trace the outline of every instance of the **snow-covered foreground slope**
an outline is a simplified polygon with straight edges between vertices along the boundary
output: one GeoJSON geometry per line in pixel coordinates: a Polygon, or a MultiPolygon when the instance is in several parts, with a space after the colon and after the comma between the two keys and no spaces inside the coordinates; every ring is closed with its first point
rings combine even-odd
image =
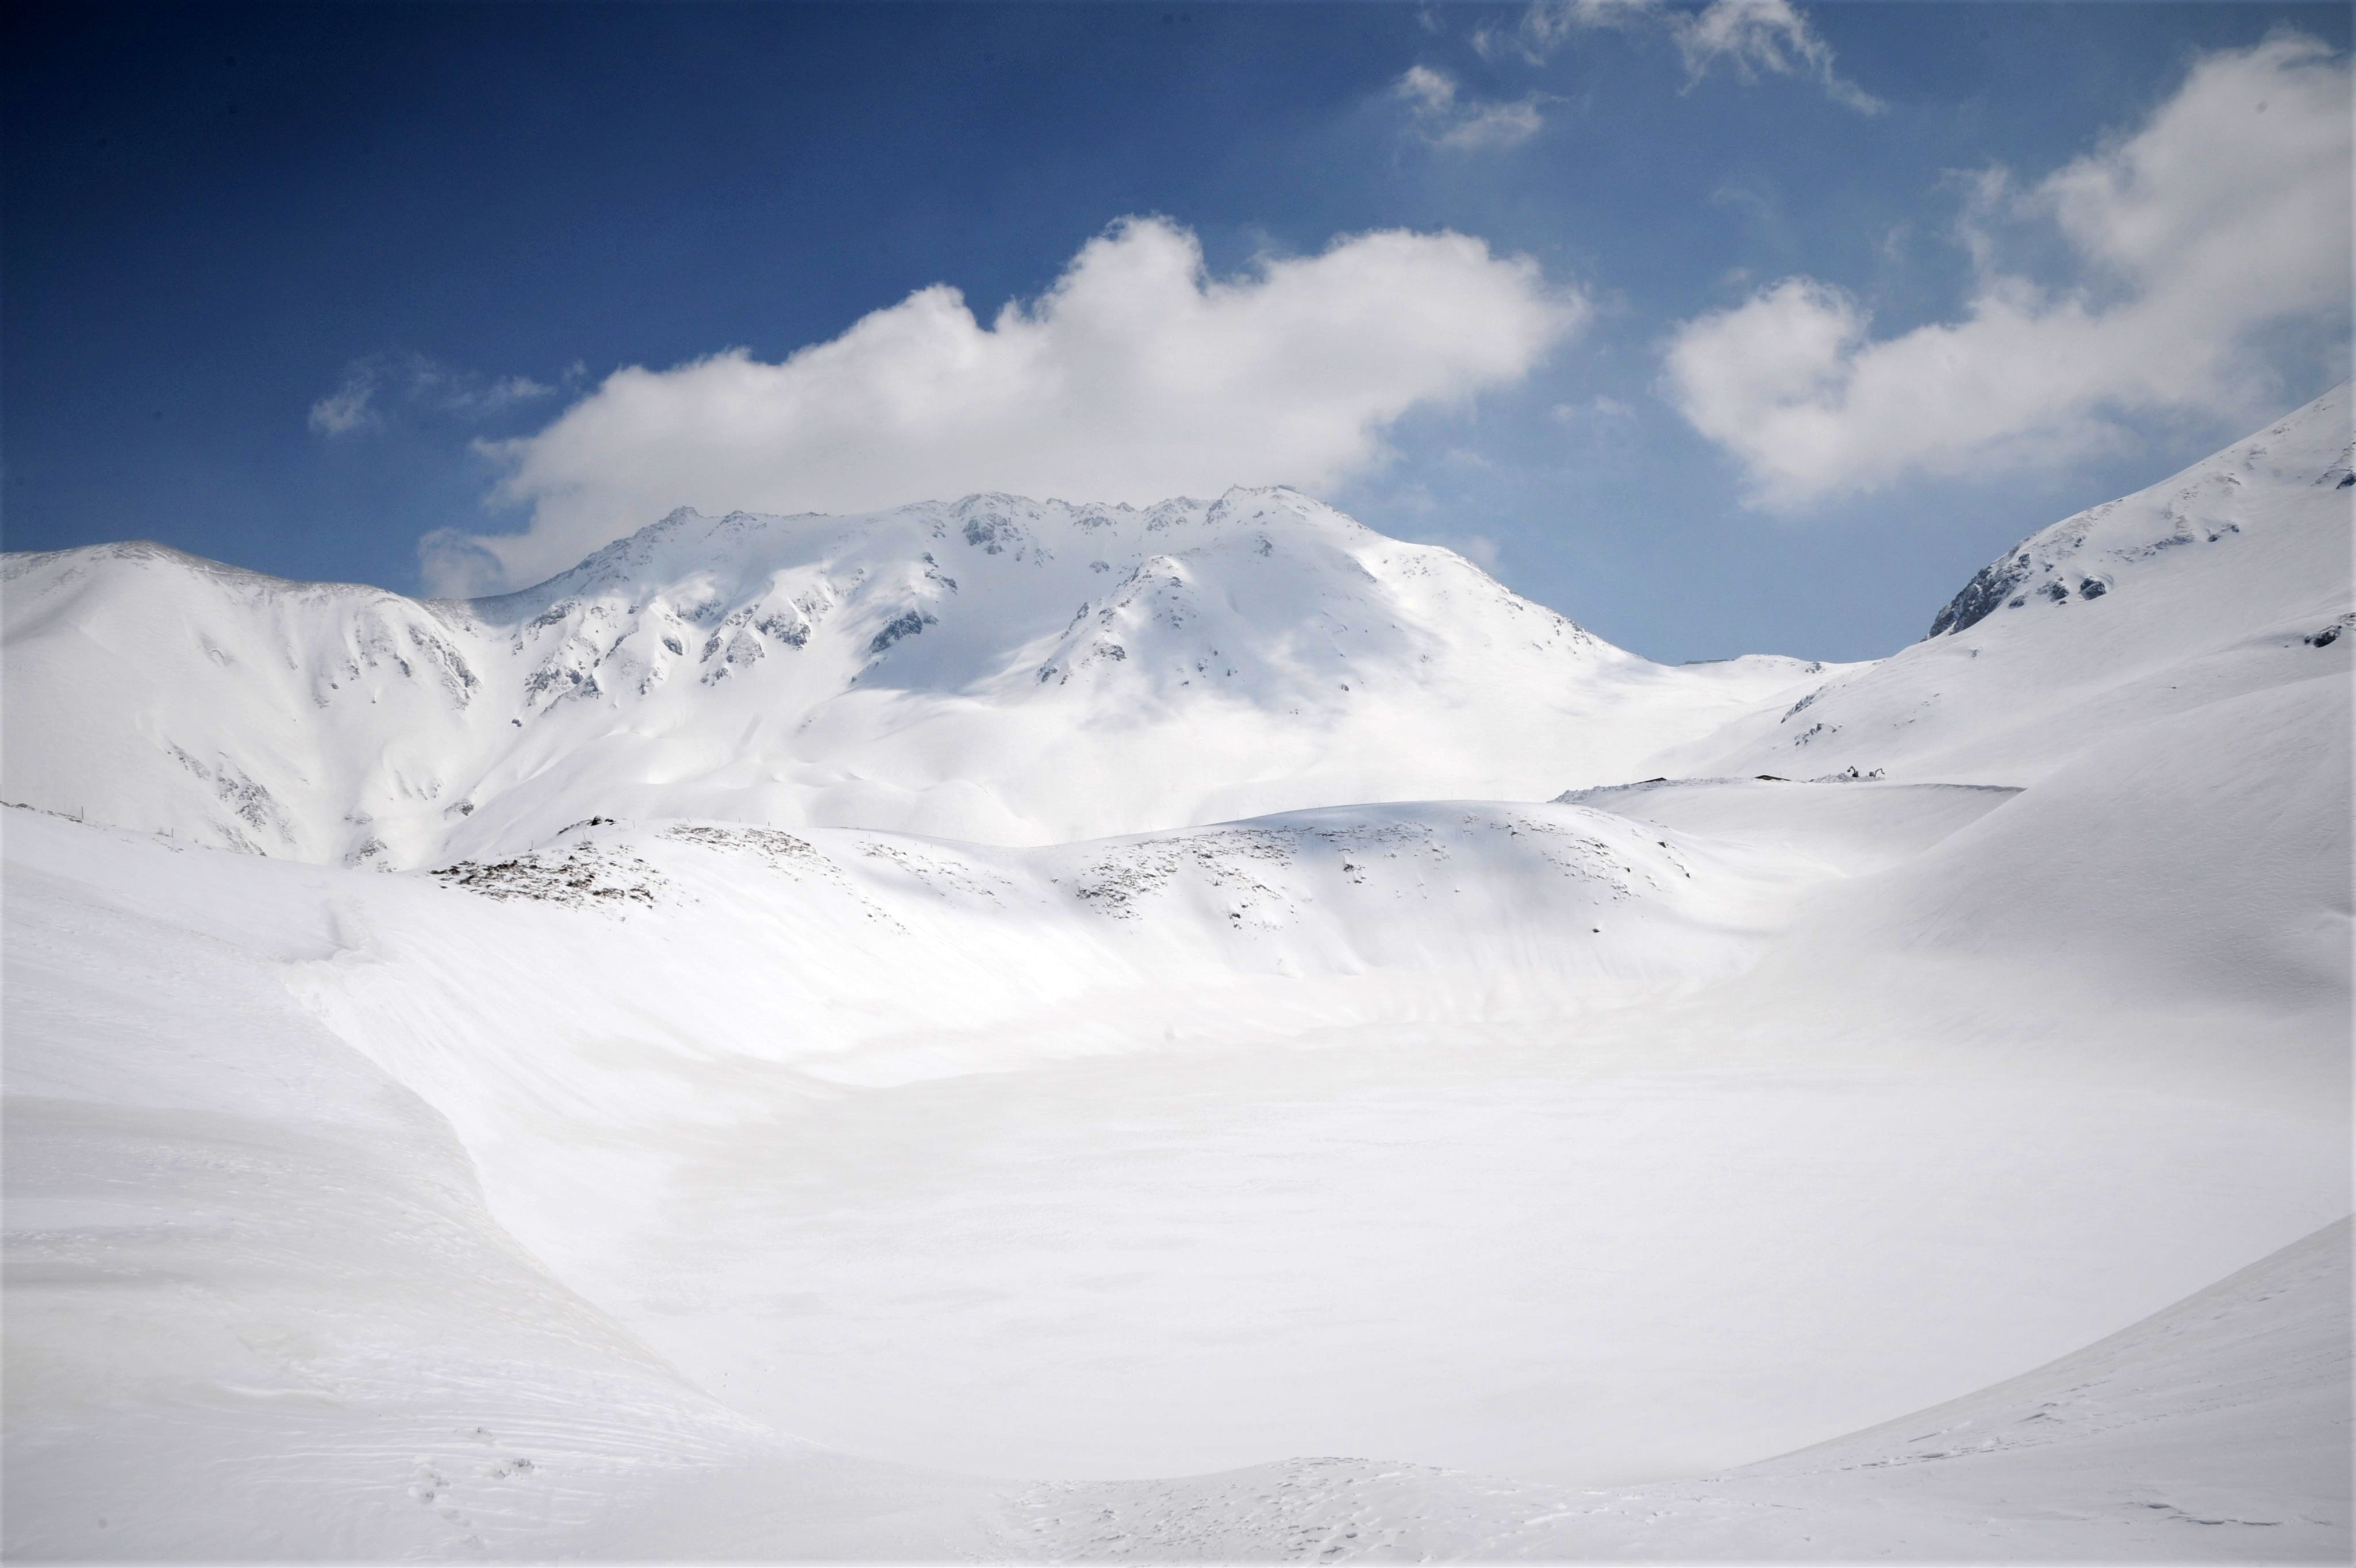
{"type": "MultiPolygon", "coordinates": [[[[2347,1557],[2351,643],[2266,639],[2348,585],[2345,540],[2291,462],[2244,471],[2240,534],[2272,556],[2159,553],[2157,575],[2060,608],[2110,616],[2089,638],[2029,604],[1973,624],[1916,751],[1866,757],[1889,777],[1794,781],[1740,717],[1675,779],[1547,778],[1558,800],[1323,805],[1106,838],[991,845],[657,799],[521,832],[555,791],[429,866],[391,871],[253,854],[23,809],[5,811],[6,1552],[13,1557],[1311,1558],[2347,1557]],[[2133,651],[2098,686],[2098,643],[2133,651]]],[[[1951,639],[1942,637],[1816,700],[1879,714],[1951,639]]],[[[67,584],[12,629],[37,650],[88,635],[67,584]]],[[[1005,713],[907,688],[880,709],[987,732],[1005,713]]],[[[2327,399],[2276,440],[2288,453],[2342,413],[2327,399]]],[[[582,696],[545,722],[611,725],[582,696]]],[[[56,776],[95,770],[64,730],[56,776]]],[[[129,731],[89,725],[94,757],[129,731]]]]}
{"type": "MultiPolygon", "coordinates": [[[[138,1551],[841,1555],[1284,1554],[1294,1544],[1485,1555],[1585,1550],[1538,1525],[1573,1505],[1533,1480],[1631,1482],[1719,1469],[1992,1382],[2103,1334],[2346,1210],[2344,1014],[2326,983],[2265,1012],[2079,993],[2033,965],[1809,944],[1845,908],[1906,897],[1914,868],[2028,799],[1988,788],[1738,783],[1649,790],[1651,815],[1476,804],[1322,812],[1026,853],[837,831],[794,836],[701,822],[585,828],[527,860],[394,877],[181,848],[20,812],[9,823],[11,1357],[10,1458],[13,1537],[29,1554],[129,1551],[91,1532],[146,1516],[138,1551]],[[438,1111],[480,1177],[488,1214],[452,1194],[439,1240],[379,1219],[359,1152],[430,1170],[451,1156],[343,1124],[342,1099],[438,1111]],[[1221,1470],[1276,1454],[1385,1454],[1409,1463],[1140,1487],[1110,1477],[1221,1470]],[[54,1058],[143,1139],[91,1144],[38,1065],[54,1058]],[[228,1140],[172,1096],[189,1079],[242,1119],[228,1140]],[[1067,1479],[1045,1490],[912,1474],[891,1465],[1067,1479]],[[123,1387],[121,1345],[144,1341],[171,1374],[123,1387]],[[1748,843],[1726,830],[1771,813],[1797,827],[1748,843]],[[1477,1484],[1417,1465],[1521,1477],[1477,1484]],[[1716,837],[1659,822],[1708,815],[1716,837]]],[[[1702,1488],[1694,1530],[1757,1529],[1764,1494],[1702,1488]]],[[[1588,1498],[1597,1551],[1622,1552],[1631,1515],[1588,1498]]],[[[2098,1549],[2152,1555],[2140,1526],[2098,1549]]],[[[2195,1450],[2177,1475],[2233,1479],[2195,1450]]]]}
{"type": "Polygon", "coordinates": [[[889,828],[991,843],[1040,843],[1345,801],[1444,797],[1540,797],[1569,781],[1616,781],[1650,752],[1821,680],[1826,666],[1775,657],[1671,670],[1630,655],[1510,593],[1448,550],[1390,540],[1291,491],[1235,491],[1217,502],[1174,501],[1142,511],[983,496],[856,518],[673,515],[536,588],[499,599],[423,604],[371,588],[284,582],[137,543],[5,559],[6,749],[0,797],[100,822],[316,862],[413,865],[526,848],[593,814],[889,828]]]}
{"type": "MultiPolygon", "coordinates": [[[[1611,1071],[1565,1072],[1561,1035],[1522,1040],[1510,1092],[1474,1103],[1479,1075],[1398,1048],[1424,1031],[1299,1042],[1238,1084],[1239,1053],[1199,1053],[1128,1086],[1121,1114],[1093,1123],[1122,1148],[1074,1148],[1091,1123],[1053,1078],[1020,1071],[902,1087],[1001,1086],[909,1117],[803,1083],[804,1121],[819,1142],[792,1155],[774,1145],[764,1194],[723,1174],[762,1141],[730,1136],[766,1087],[756,1068],[712,1052],[700,1116],[680,1093],[702,1052],[676,1050],[662,1067],[607,1045],[607,1088],[628,1084],[669,1107],[565,1109],[572,1143],[621,1158],[617,1122],[659,1129],[678,1161],[708,1143],[699,1202],[643,1204],[687,1256],[636,1242],[669,1301],[617,1294],[644,1325],[679,1316],[723,1337],[691,1380],[590,1305],[492,1223],[449,1128],[297,1001],[285,978],[401,963],[380,943],[390,908],[341,894],[406,892],[465,911],[477,896],[404,881],[182,852],[45,819],[11,822],[7,935],[7,1552],[11,1558],[685,1557],[1066,1560],[2345,1558],[2348,1527],[2348,1233],[2343,1222],[2062,1361],[1911,1418],[1789,1456],[1693,1481],[1622,1486],[1602,1492],[1436,1468],[1414,1462],[1295,1461],[1162,1482],[975,1479],[844,1456],[776,1434],[733,1406],[765,1356],[846,1353],[828,1317],[884,1311],[905,1382],[872,1354],[862,1391],[905,1425],[961,1399],[953,1358],[929,1356],[942,1320],[980,1317],[979,1352],[1003,1369],[1023,1352],[1021,1329],[1058,1341],[991,1402],[1021,1441],[1043,1364],[1121,1385],[1118,1409],[1066,1402],[1053,1416],[1118,1444],[1143,1423],[1186,1416],[1173,1389],[1144,1398],[1100,1320],[1124,1316],[1116,1269],[1183,1287],[1188,1268],[1226,1261],[1213,1287],[1187,1299],[1182,1360],[1268,1426],[1301,1396],[1413,1395],[1416,1369],[1354,1357],[1350,1342],[1397,1314],[1459,1377],[1503,1351],[1530,1363],[1537,1346],[1495,1345],[1511,1287],[1550,1285],[1558,1335],[1600,1295],[1636,1291],[1674,1316],[1620,1326],[1618,1348],[1660,1358],[1646,1401],[1599,1405],[1593,1389],[1545,1389],[1575,1420],[1626,1429],[1644,1402],[1686,1404],[1746,1338],[1754,1398],[1773,1343],[1804,1361],[1790,1387],[1846,1374],[1864,1345],[1809,1346],[1762,1254],[1797,1247],[1821,1267],[1833,1237],[1885,1246],[1906,1231],[1945,1232],[1890,1272],[1925,1267],[1912,1354],[1951,1372],[2001,1316],[2051,1317],[2067,1255],[2103,1252],[2115,1266],[2219,1229],[2185,1169],[2231,1163],[2272,1189],[2240,1246],[2265,1246],[2297,1177],[2201,1129],[2213,1104],[2157,1128],[2147,1106],[2047,1105],[2017,1142],[2004,1136],[2043,1095],[1940,1103],[1969,1079],[1793,1072],[1749,1114],[1772,1107],[1789,1124],[1774,1154],[1740,1150],[1710,1193],[1645,1193],[1740,1123],[1693,1092],[1734,1065],[1723,1051],[1653,1059],[1646,1093],[1612,1095],[1611,1071]],[[1668,1112],[1623,1126],[1612,1199],[1638,1212],[1612,1245],[1567,1274],[1500,1278],[1498,1248],[1437,1243],[1505,1207],[1527,1271],[1533,1236],[1580,1244],[1574,1214],[1461,1152],[1524,1142],[1512,1122],[1550,1082],[1595,1095],[1597,1115],[1566,1118],[1560,1092],[1536,1129],[1555,1140],[1650,1104],[1668,1112]],[[805,1222],[772,1226],[826,1270],[770,1281],[759,1312],[776,1337],[683,1297],[729,1296],[750,1264],[697,1229],[704,1211],[751,1197],[805,1222]],[[1815,1138],[1838,1145],[1829,1165],[1794,1191],[1789,1170],[1743,1219],[1767,1219],[1773,1246],[1745,1255],[1697,1228],[1721,1202],[1815,1138]],[[2038,1207],[2094,1208],[2063,1255],[1982,1282],[2008,1251],[2038,1250],[2038,1207]],[[1209,1121],[1237,1146],[1206,1144],[1196,1126],[1191,1173],[1216,1176],[1193,1213],[1153,1160],[1185,1155],[1188,1120],[1209,1121]],[[1317,1117],[1343,1057],[1401,1103],[1317,1117]],[[1273,1387],[1237,1330],[1279,1333],[1309,1363],[1273,1387]],[[1912,1110],[1901,1134],[1934,1139],[1914,1160],[1870,1143],[1858,1122],[1912,1110]],[[1248,1139],[1229,1114],[1239,1098],[1313,1135],[1248,1139]],[[2190,1134],[2137,1168],[2098,1174],[2106,1161],[2156,1133],[2190,1134]],[[967,1147],[995,1144],[999,1160],[942,1164],[933,1141],[967,1126],[967,1147]],[[1011,1185],[1004,1165],[1036,1167],[1033,1200],[993,1225],[1011,1185]],[[1334,1200],[1385,1165],[1405,1167],[1352,1215],[1334,1200]],[[842,1293],[871,1249],[892,1289],[842,1293]],[[957,1188],[917,1234],[905,1222],[943,1177],[957,1188]],[[2065,1191],[2037,1155],[2076,1138],[2065,1191]],[[975,1140],[969,1113],[994,1108],[997,1137],[975,1140]],[[1206,1245],[1206,1224],[1260,1245],[1206,1245]],[[1035,1187],[1079,1180],[1048,1210],[1035,1187]],[[1450,1275],[1419,1301],[1416,1268],[1450,1275]],[[2173,1184],[2138,1217],[2145,1183],[2173,1184]]],[[[487,915],[626,927],[685,908],[686,879],[656,885],[665,902],[618,919],[598,906],[480,901],[487,915]]],[[[566,1163],[577,1208],[624,1198],[644,1173],[601,1181],[585,1157],[566,1163]]],[[[840,1419],[825,1380],[768,1392],[777,1408],[840,1419]]],[[[536,1003],[486,1022],[465,1043],[486,1050],[536,1003]]],[[[892,898],[890,882],[844,869],[863,896],[892,898]]],[[[1339,1416],[1379,1430],[1379,1398],[1339,1416]]]]}

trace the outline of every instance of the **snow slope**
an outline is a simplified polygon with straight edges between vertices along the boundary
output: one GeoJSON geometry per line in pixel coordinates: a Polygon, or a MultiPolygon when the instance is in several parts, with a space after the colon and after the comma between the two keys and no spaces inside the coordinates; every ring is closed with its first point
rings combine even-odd
{"type": "Polygon", "coordinates": [[[529,846],[597,814],[888,828],[990,843],[1044,843],[1314,805],[1383,799],[1544,796],[1569,779],[1610,782],[1665,742],[1697,736],[1825,672],[1823,665],[1776,657],[1671,670],[1630,655],[1510,593],[1450,551],[1388,539],[1280,489],[1131,510],[980,496],[857,518],[672,515],[535,588],[490,601],[421,604],[371,588],[284,582],[138,543],[5,558],[6,749],[0,797],[99,821],[313,862],[411,865],[529,846]]]}

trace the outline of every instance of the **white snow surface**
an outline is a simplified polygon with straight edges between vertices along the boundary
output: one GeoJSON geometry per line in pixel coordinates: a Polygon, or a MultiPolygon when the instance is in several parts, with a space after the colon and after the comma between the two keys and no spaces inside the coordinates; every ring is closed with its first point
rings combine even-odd
{"type": "Polygon", "coordinates": [[[1589,639],[1441,553],[1393,544],[1280,491],[1113,517],[1199,531],[1168,553],[1207,622],[1118,623],[1125,657],[952,612],[868,655],[915,559],[960,579],[954,605],[1019,603],[1020,572],[1069,568],[1083,510],[973,500],[854,521],[673,519],[523,601],[410,606],[390,595],[280,584],[144,550],[11,558],[5,813],[5,1516],[11,1559],[2347,1560],[2350,1529],[2350,525],[2345,392],[2162,487],[2039,535],[1996,567],[1997,609],[1867,669],[1661,671],[1589,639]],[[755,625],[758,660],[689,642],[643,694],[619,678],[714,543],[732,577],[706,640],[746,606],[778,606],[753,579],[847,584],[799,646],[755,625]],[[1244,646],[1249,690],[1197,693],[1169,649],[1244,646]],[[1352,692],[1289,730],[1356,629],[1431,660],[1351,654],[1352,692]],[[527,692],[562,625],[587,661],[565,695],[527,692]],[[2010,563],[2033,561],[2072,596],[2008,603],[2010,563]],[[1207,822],[1240,756],[1255,817],[1207,822]],[[2132,543],[2171,507],[2195,539],[2135,556],[2132,543]]]}

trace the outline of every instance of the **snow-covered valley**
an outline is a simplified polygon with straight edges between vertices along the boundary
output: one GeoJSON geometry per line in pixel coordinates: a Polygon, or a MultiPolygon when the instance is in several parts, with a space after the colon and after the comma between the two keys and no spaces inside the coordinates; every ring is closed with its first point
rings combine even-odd
{"type": "Polygon", "coordinates": [[[2345,388],[2178,478],[2047,530],[1979,575],[1922,642],[1873,664],[1651,665],[1509,594],[1448,552],[1389,541],[1287,491],[1132,511],[983,498],[853,520],[669,519],[528,594],[458,606],[262,578],[132,545],[6,561],[6,1552],[20,1558],[2346,1558],[2349,1512],[2351,431],[2345,388]]]}

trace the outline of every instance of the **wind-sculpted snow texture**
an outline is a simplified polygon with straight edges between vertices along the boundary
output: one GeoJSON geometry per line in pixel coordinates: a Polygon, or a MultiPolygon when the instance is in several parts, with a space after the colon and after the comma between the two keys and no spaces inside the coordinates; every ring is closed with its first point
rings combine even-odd
{"type": "Polygon", "coordinates": [[[993,843],[1044,843],[1357,800],[1546,795],[1569,777],[1608,782],[1665,740],[1692,736],[1825,671],[1812,662],[1767,657],[1682,670],[1655,666],[1511,594],[1450,551],[1387,539],[1289,490],[1237,491],[1215,502],[1174,501],[1143,510],[980,496],[860,518],[672,515],[537,587],[498,599],[421,604],[373,589],[283,582],[137,543],[6,559],[7,752],[0,798],[188,840],[321,863],[412,866],[513,854],[594,813],[889,828],[993,843]]]}
{"type": "Polygon", "coordinates": [[[2350,587],[2344,392],[2182,478],[2037,536],[1987,572],[1930,639],[1869,668],[1664,671],[1600,646],[1443,553],[1381,540],[1280,491],[1119,514],[979,499],[862,520],[672,520],[517,599],[456,607],[253,578],[137,547],[12,560],[5,878],[5,1555],[38,1559],[2344,1561],[2349,1557],[2350,587]]]}

